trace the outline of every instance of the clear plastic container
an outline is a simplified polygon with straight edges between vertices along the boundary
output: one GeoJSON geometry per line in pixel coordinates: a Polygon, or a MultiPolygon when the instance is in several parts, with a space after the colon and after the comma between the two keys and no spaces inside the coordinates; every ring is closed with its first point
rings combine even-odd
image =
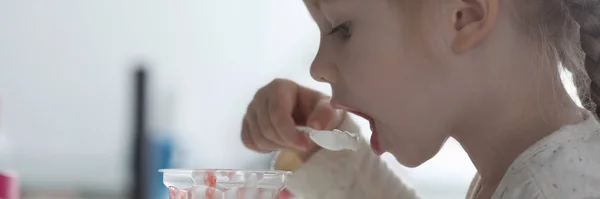
{"type": "Polygon", "coordinates": [[[163,183],[168,189],[170,199],[282,199],[284,198],[291,199],[289,195],[284,195],[284,191],[286,181],[292,174],[288,171],[256,171],[234,170],[197,170],[175,169],[164,169],[159,171],[163,173],[163,183]]]}

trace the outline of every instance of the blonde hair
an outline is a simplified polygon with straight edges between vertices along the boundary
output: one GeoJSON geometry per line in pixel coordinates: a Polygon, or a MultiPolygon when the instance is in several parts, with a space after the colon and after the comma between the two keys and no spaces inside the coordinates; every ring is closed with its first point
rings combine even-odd
{"type": "Polygon", "coordinates": [[[598,117],[600,114],[600,100],[600,0],[514,0],[516,15],[516,19],[527,33],[545,49],[545,56],[562,64],[562,66],[573,74],[574,83],[583,106],[592,112],[598,117]]]}

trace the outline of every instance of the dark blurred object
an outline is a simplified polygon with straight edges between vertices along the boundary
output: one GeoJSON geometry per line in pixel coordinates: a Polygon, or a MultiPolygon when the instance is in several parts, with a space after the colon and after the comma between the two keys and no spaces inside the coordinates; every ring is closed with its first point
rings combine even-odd
{"type": "Polygon", "coordinates": [[[147,149],[148,145],[146,132],[146,106],[147,98],[146,100],[147,88],[147,72],[144,65],[140,63],[134,74],[134,112],[133,117],[134,126],[133,130],[134,136],[134,145],[133,172],[133,184],[131,194],[131,199],[149,199],[146,195],[147,179],[145,162],[146,164],[148,158],[147,149]]]}

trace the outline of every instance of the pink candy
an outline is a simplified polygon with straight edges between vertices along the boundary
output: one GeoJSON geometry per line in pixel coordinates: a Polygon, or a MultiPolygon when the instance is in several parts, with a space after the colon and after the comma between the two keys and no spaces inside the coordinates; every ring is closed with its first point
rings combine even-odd
{"type": "Polygon", "coordinates": [[[16,177],[7,173],[0,172],[0,198],[3,199],[18,199],[19,197],[19,192],[18,185],[16,177]]]}

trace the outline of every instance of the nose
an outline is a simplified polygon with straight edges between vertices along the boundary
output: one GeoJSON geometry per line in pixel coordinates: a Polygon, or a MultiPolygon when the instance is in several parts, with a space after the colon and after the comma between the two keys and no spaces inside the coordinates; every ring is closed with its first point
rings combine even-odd
{"type": "Polygon", "coordinates": [[[337,82],[336,73],[336,67],[331,56],[321,46],[318,52],[310,67],[310,71],[312,78],[320,82],[324,82],[326,83],[333,84],[337,82]]]}

